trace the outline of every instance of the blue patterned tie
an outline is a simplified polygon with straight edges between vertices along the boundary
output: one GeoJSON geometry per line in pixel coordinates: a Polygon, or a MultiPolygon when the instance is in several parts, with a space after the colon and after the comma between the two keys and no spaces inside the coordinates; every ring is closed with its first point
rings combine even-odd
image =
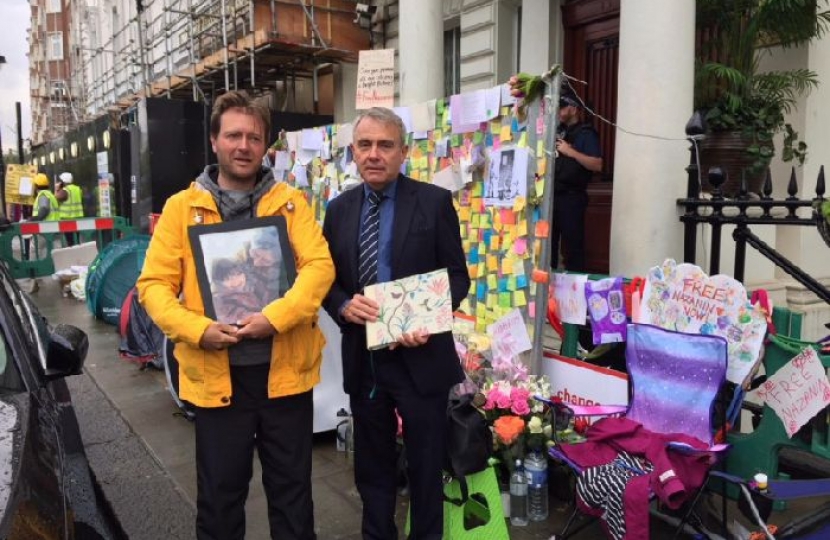
{"type": "Polygon", "coordinates": [[[377,282],[378,249],[380,216],[380,205],[384,196],[374,192],[370,192],[367,198],[369,206],[367,213],[364,219],[359,239],[359,285],[360,289],[377,282]]]}

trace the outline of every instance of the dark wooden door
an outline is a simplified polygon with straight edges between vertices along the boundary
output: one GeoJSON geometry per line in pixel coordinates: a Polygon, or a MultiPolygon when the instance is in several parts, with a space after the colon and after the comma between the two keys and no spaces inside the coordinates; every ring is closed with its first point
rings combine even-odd
{"type": "Polygon", "coordinates": [[[608,273],[609,267],[610,241],[615,141],[615,129],[609,122],[616,122],[619,45],[619,12],[620,0],[569,0],[563,7],[563,22],[565,30],[563,67],[566,73],[586,83],[571,82],[574,89],[594,112],[593,123],[599,134],[603,155],[603,172],[595,174],[588,187],[589,203],[585,218],[586,241],[586,265],[589,272],[608,273]],[[609,121],[603,122],[599,116],[609,121]]]}

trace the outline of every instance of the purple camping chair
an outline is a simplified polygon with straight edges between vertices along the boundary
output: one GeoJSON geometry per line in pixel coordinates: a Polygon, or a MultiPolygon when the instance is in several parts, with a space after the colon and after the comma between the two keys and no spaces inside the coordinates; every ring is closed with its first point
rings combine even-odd
{"type": "MultiPolygon", "coordinates": [[[[574,416],[585,417],[605,416],[587,430],[585,443],[560,444],[558,440],[549,453],[554,459],[565,464],[577,474],[577,503],[562,532],[552,538],[566,538],[588,523],[570,530],[578,514],[583,513],[601,518],[609,537],[647,538],[649,501],[658,498],[674,509],[685,503],[686,512],[679,521],[678,531],[684,528],[711,468],[729,446],[713,443],[713,408],[727,371],[727,341],[721,337],[673,332],[649,325],[629,324],[626,346],[626,360],[631,388],[630,406],[573,406],[549,401],[556,433],[569,423],[574,416]],[[644,508],[631,508],[639,501],[643,503],[644,508]],[[609,485],[615,485],[619,493],[614,494],[609,485]]],[[[695,520],[692,524],[697,530],[699,524],[695,520]]]]}

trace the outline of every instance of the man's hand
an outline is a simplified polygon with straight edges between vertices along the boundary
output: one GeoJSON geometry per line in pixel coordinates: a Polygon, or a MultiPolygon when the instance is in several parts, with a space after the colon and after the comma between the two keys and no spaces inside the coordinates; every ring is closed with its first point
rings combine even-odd
{"type": "Polygon", "coordinates": [[[354,324],[365,325],[367,321],[372,322],[376,321],[379,314],[379,307],[376,302],[360,294],[355,294],[351,300],[346,305],[343,309],[342,314],[343,319],[354,324]]]}
{"type": "Polygon", "coordinates": [[[236,336],[240,339],[259,339],[269,337],[276,334],[276,330],[271,324],[269,320],[261,313],[256,313],[245,318],[239,321],[236,336]]]}
{"type": "Polygon", "coordinates": [[[556,140],[556,151],[562,155],[568,157],[574,157],[575,152],[571,144],[561,138],[556,140]]]}
{"type": "Polygon", "coordinates": [[[199,346],[203,349],[210,350],[222,350],[234,344],[238,343],[237,330],[235,326],[222,323],[214,322],[206,329],[199,342],[199,346]]]}
{"type": "Polygon", "coordinates": [[[415,332],[411,333],[406,333],[402,334],[396,343],[390,345],[389,349],[393,350],[400,346],[411,348],[420,346],[426,344],[429,339],[430,334],[423,332],[415,332]]]}

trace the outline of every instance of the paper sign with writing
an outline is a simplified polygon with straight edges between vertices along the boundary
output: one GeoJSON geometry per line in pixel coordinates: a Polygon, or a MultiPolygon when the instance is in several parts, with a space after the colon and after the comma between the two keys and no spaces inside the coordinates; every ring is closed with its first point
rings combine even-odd
{"type": "Polygon", "coordinates": [[[555,273],[554,278],[554,294],[557,304],[557,309],[560,319],[564,323],[576,324],[580,325],[585,324],[587,313],[587,304],[585,294],[585,287],[587,280],[587,275],[583,274],[571,274],[555,273]]]}
{"type": "Polygon", "coordinates": [[[789,437],[791,437],[812,418],[830,404],[830,383],[822,363],[813,347],[807,347],[765,381],[757,391],[758,396],[764,400],[775,412],[781,420],[789,437]]]}
{"type": "Polygon", "coordinates": [[[391,108],[394,103],[394,49],[384,49],[380,50],[359,50],[356,98],[356,109],[367,109],[373,107],[384,107],[391,108]]]}
{"type": "Polygon", "coordinates": [[[5,193],[6,203],[33,205],[33,197],[31,192],[27,195],[21,192],[20,187],[28,184],[30,186],[37,172],[37,167],[28,165],[9,164],[6,166],[5,187],[5,193]]]}
{"type": "Polygon", "coordinates": [[[660,266],[654,267],[648,272],[641,302],[639,316],[634,322],[654,325],[679,332],[717,335],[727,339],[729,352],[727,379],[736,384],[742,384],[757,363],[766,329],[766,320],[762,313],[750,305],[744,286],[732,277],[721,274],[709,277],[699,266],[687,263],[679,264],[669,258],[660,266]]]}
{"type": "Polygon", "coordinates": [[[380,311],[377,321],[366,323],[367,339],[367,348],[371,350],[382,348],[394,343],[405,333],[423,332],[433,334],[452,331],[453,317],[448,274],[446,268],[431,272],[410,276],[399,280],[366,286],[364,295],[378,303],[380,311]]]}
{"type": "Polygon", "coordinates": [[[487,333],[491,339],[491,348],[496,358],[506,359],[510,359],[523,352],[530,350],[532,346],[527,329],[521,313],[518,309],[514,309],[506,315],[494,323],[487,326],[487,333]]]}

